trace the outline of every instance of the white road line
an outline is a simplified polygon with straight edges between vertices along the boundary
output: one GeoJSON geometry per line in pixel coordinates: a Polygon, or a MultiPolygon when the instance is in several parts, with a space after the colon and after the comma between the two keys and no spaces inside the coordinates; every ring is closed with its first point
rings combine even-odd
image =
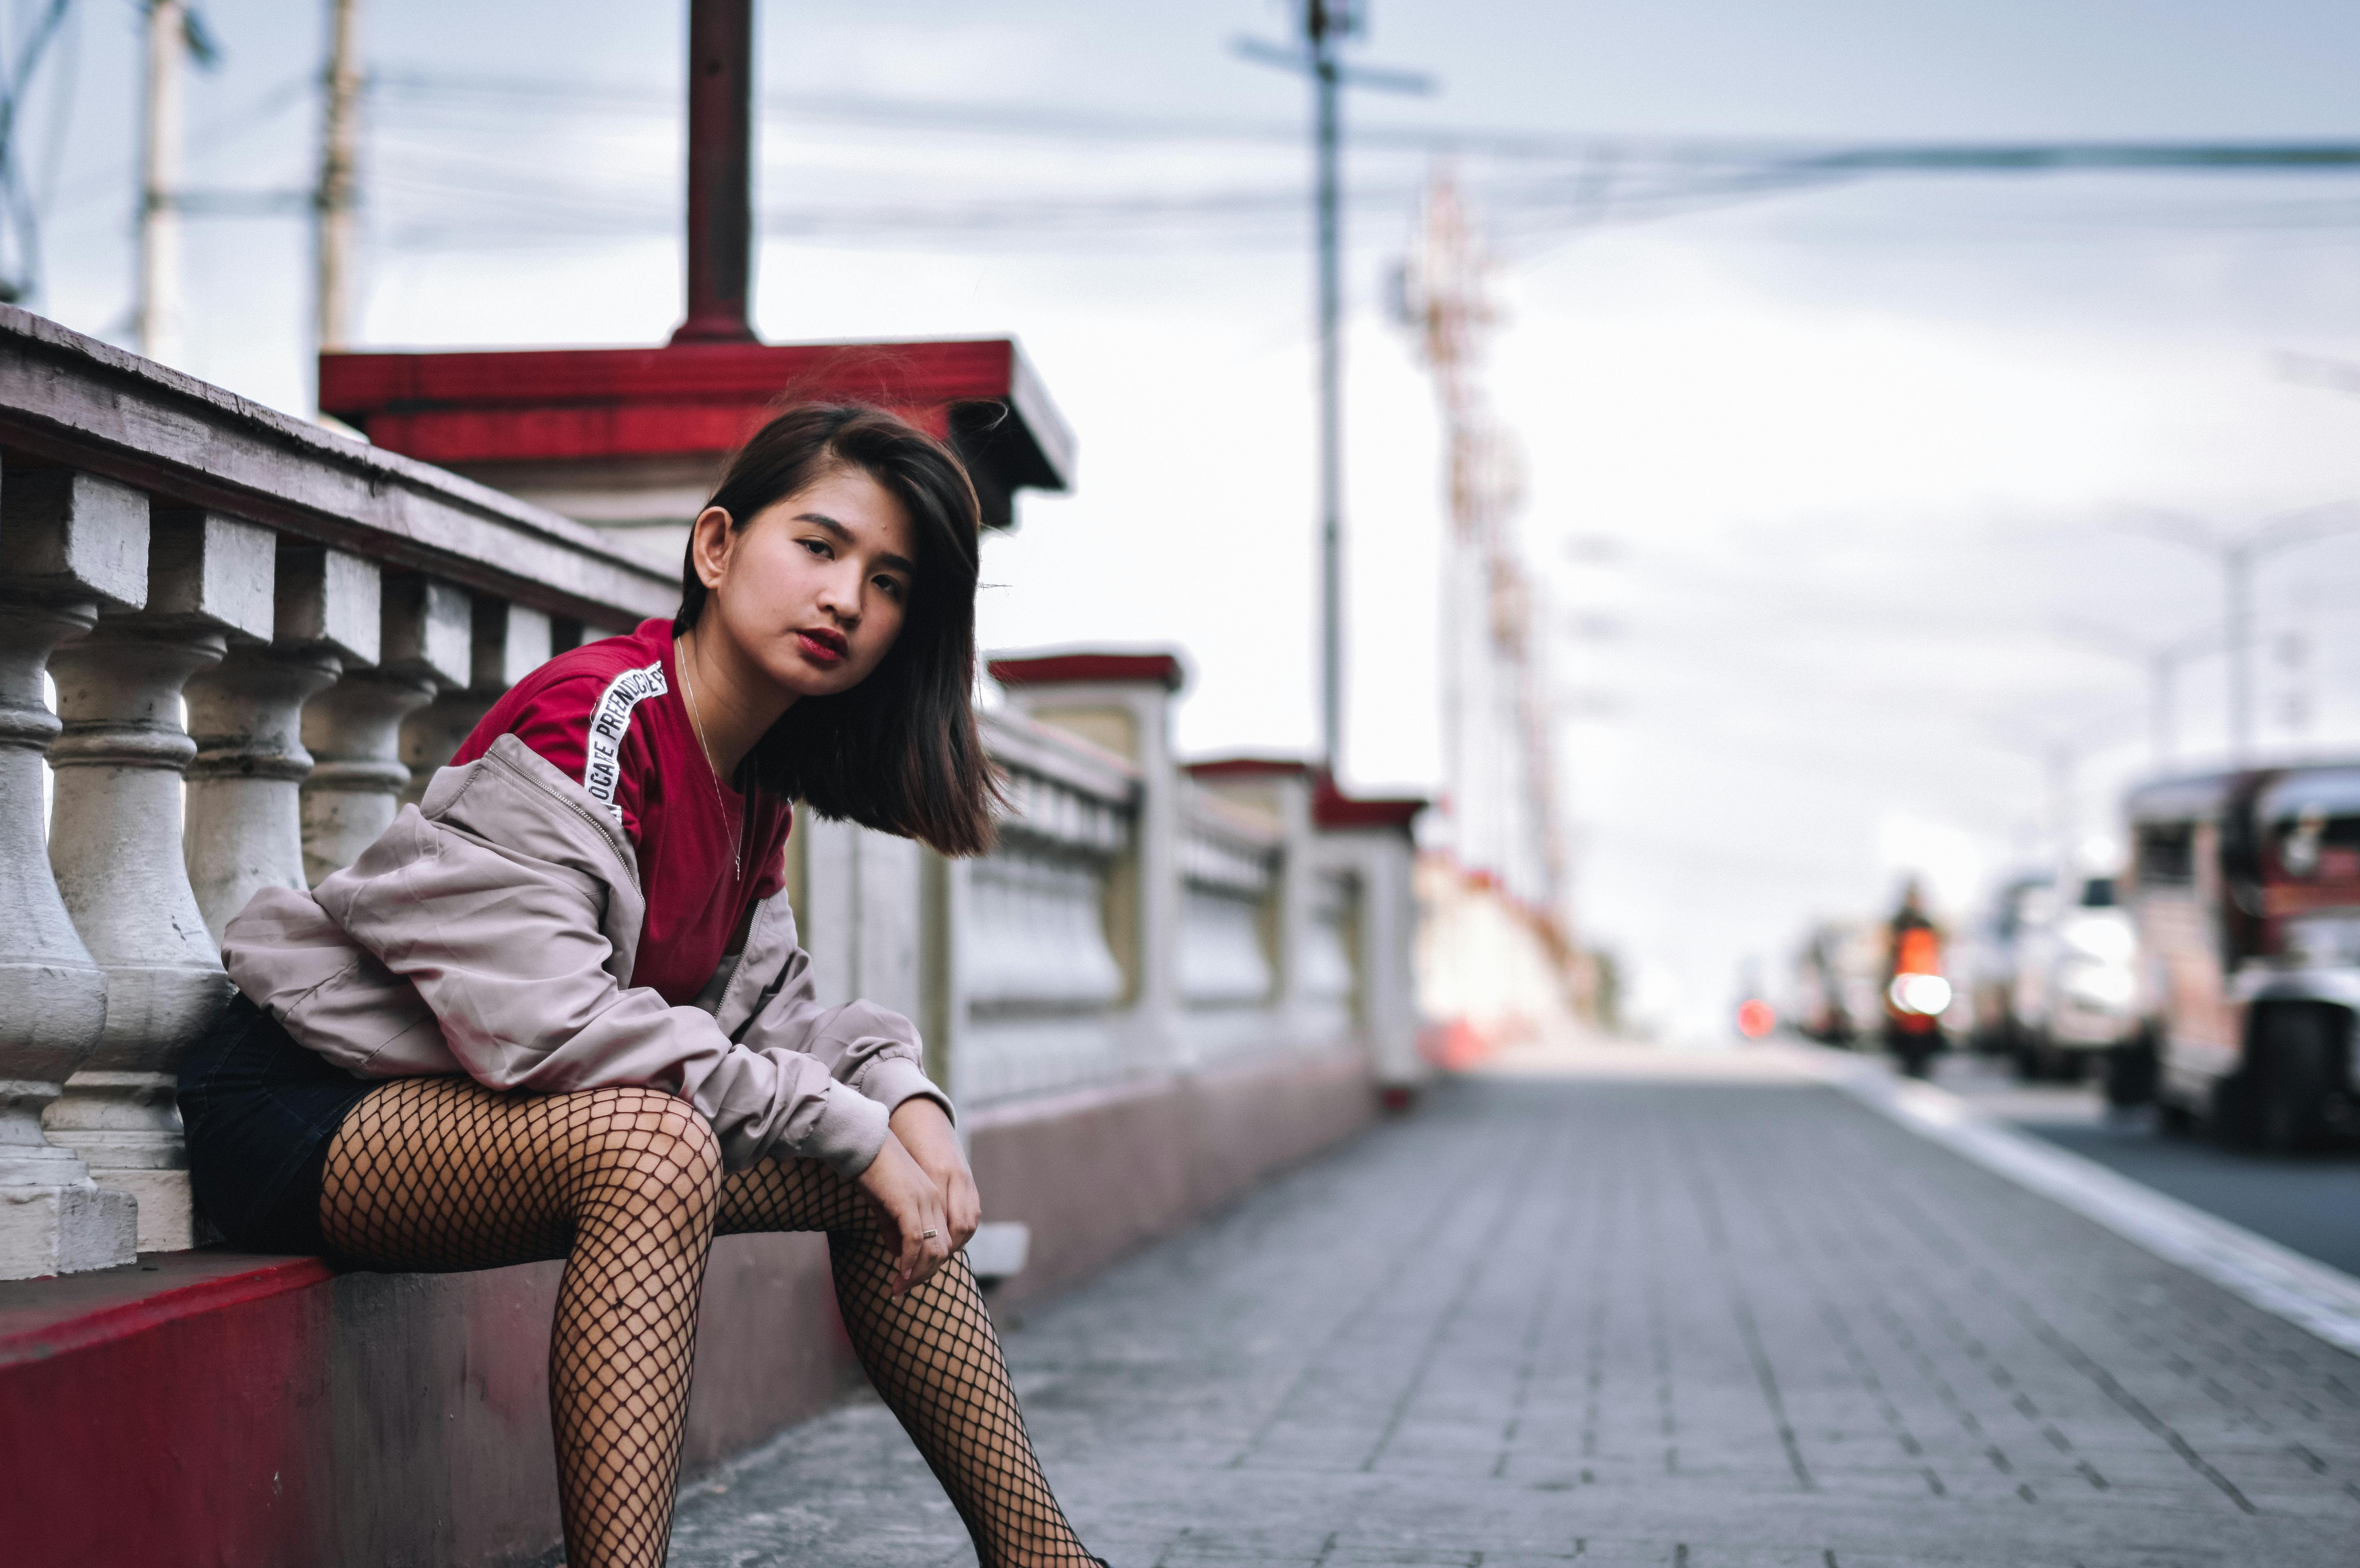
{"type": "Polygon", "coordinates": [[[1797,1048],[1806,1071],[1912,1131],[2003,1177],[2071,1209],[2167,1261],[2183,1267],[2347,1352],[2360,1356],[2360,1279],[2116,1173],[2097,1163],[2016,1130],[1957,1095],[1928,1083],[1901,1079],[1877,1062],[1824,1048],[1797,1048]]]}

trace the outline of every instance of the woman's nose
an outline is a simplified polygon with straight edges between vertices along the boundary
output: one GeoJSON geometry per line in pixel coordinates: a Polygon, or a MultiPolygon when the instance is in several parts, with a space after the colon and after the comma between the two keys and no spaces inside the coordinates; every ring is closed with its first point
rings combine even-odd
{"type": "Polygon", "coordinates": [[[858,622],[860,611],[860,573],[856,570],[848,572],[840,571],[828,573],[824,580],[819,599],[820,607],[838,621],[848,626],[858,622]]]}

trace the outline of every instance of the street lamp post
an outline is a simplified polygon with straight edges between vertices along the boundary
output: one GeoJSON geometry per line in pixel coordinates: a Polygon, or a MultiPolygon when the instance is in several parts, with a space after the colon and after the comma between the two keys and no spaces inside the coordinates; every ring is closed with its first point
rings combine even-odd
{"type": "Polygon", "coordinates": [[[2078,866],[2078,822],[2077,780],[2081,762],[2092,751],[2107,744],[2113,726],[2105,722],[2066,724],[2027,724],[2013,716],[1994,716],[1984,721],[1990,741],[2001,748],[2038,763],[2047,800],[2045,813],[2051,865],[2060,891],[2071,883],[2078,866]]]}
{"type": "Polygon", "coordinates": [[[1318,0],[1306,0],[1304,29],[1315,85],[1316,110],[1318,378],[1318,470],[1320,520],[1320,732],[1322,758],[1332,776],[1339,768],[1342,717],[1342,475],[1339,100],[1338,41],[1360,20],[1352,7],[1318,0]]]}
{"type": "Polygon", "coordinates": [[[2256,566],[2264,560],[2285,550],[2360,528],[2360,506],[2345,501],[2274,515],[2240,538],[2223,539],[2199,520],[2176,513],[2149,513],[2136,532],[2210,556],[2221,568],[2223,597],[2223,640],[2228,666],[2228,712],[2231,762],[2242,767],[2253,753],[2252,585],[2256,566]]]}
{"type": "Polygon", "coordinates": [[[2177,677],[2181,664],[2189,658],[2223,643],[2223,629],[2207,625],[2166,642],[2155,643],[2103,625],[2066,622],[2058,628],[2062,634],[2086,645],[2128,659],[2140,666],[2147,680],[2151,758],[2158,771],[2169,766],[2176,750],[2176,712],[2177,677]]]}

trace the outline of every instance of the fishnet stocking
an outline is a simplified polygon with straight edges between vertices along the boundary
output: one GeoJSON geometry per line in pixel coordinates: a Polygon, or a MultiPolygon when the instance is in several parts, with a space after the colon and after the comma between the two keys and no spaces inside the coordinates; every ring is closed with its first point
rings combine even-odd
{"type": "Polygon", "coordinates": [[[664,1561],[674,1505],[699,1293],[714,1235],[748,1231],[825,1230],[842,1316],[874,1385],[910,1433],[971,1530],[983,1568],[1089,1563],[1043,1477],[1011,1388],[995,1334],[964,1258],[956,1257],[918,1290],[890,1297],[895,1238],[864,1192],[817,1160],[771,1160],[724,1179],[711,1128],[688,1104],[656,1090],[617,1088],[553,1095],[496,1094],[463,1077],[396,1080],[370,1092],[346,1117],[332,1143],[322,1179],[322,1225],[331,1247],[357,1262],[399,1270],[469,1270],[561,1258],[566,1261],[552,1331],[550,1383],[564,1530],[570,1568],[639,1568],[664,1561]]]}
{"type": "Polygon", "coordinates": [[[968,1528],[982,1568],[1032,1568],[1099,1562],[1084,1551],[1043,1476],[1007,1375],[997,1335],[964,1255],[956,1253],[923,1284],[901,1296],[890,1293],[900,1241],[861,1188],[818,1160],[772,1159],[733,1174],[723,1183],[718,1231],[825,1230],[836,1294],[845,1325],[872,1384],[916,1444],[968,1528]]]}

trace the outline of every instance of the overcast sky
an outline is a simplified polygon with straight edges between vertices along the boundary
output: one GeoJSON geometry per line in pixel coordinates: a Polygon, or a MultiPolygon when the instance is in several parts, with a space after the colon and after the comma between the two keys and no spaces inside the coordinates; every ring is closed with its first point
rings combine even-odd
{"type": "MultiPolygon", "coordinates": [[[[1469,156],[1460,168],[1492,215],[1511,312],[1488,369],[1493,399],[1528,451],[1526,540],[1562,619],[1611,619],[1619,637],[1557,645],[1568,810],[1578,829],[1579,919],[1702,1028],[1749,957],[1776,967],[1809,918],[1875,910],[1904,870],[1928,872],[1950,914],[2039,840],[2044,746],[2072,743],[2080,828],[2100,838],[2123,783],[2149,764],[2143,678],[2124,645],[2198,633],[2219,615],[2214,570],[2131,528],[2144,509],[2174,508],[2234,532],[2277,509],[2360,496],[2360,398],[2285,375],[2286,354],[2360,360],[2360,175],[1915,178],[1781,196],[1658,221],[1582,229],[1566,216],[1595,162],[1469,156]]],[[[1080,437],[1080,484],[1070,496],[1027,498],[1020,532],[988,548],[985,630],[991,644],[1171,643],[1196,670],[1180,731],[1188,750],[1302,749],[1313,734],[1310,327],[1299,82],[1230,53],[1236,35],[1284,36],[1287,8],[1260,0],[1120,7],[1074,0],[955,5],[765,4],[759,328],[771,339],[1016,333],[1080,437]]],[[[1630,138],[2352,138],[2360,8],[2322,4],[1991,0],[1906,6],[1821,0],[1557,4],[1378,0],[1358,59],[1435,74],[1431,99],[1355,94],[1359,123],[1630,138]]],[[[655,343],[678,319],[681,5],[409,0],[372,5],[364,343],[387,347],[655,343]]],[[[1426,156],[1378,145],[1354,152],[1350,336],[1351,685],[1348,775],[1368,788],[1436,784],[1437,428],[1423,375],[1379,307],[1426,156]]],[[[45,219],[41,310],[122,342],[128,321],[137,5],[83,0],[22,124],[24,165],[45,219]]],[[[191,88],[192,185],[292,190],[310,179],[322,4],[216,0],[202,8],[224,60],[191,88]]],[[[303,407],[308,238],[298,219],[195,222],[188,370],[282,407],[303,407]]],[[[2261,573],[2265,741],[2276,749],[2360,751],[2360,538],[2278,556],[2261,573]]],[[[2181,684],[2182,757],[2217,757],[2223,742],[2221,663],[2199,659],[2181,684]]]]}

